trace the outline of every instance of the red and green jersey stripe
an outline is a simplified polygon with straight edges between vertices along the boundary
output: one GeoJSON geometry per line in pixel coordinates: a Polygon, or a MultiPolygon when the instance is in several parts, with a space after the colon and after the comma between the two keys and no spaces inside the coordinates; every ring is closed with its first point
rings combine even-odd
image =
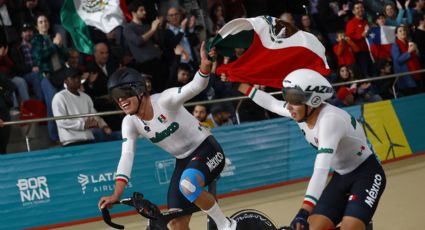
{"type": "Polygon", "coordinates": [[[257,89],[251,86],[247,91],[246,94],[246,96],[251,97],[249,98],[253,99],[257,91],[257,89]]]}
{"type": "Polygon", "coordinates": [[[129,177],[123,174],[116,174],[116,181],[121,181],[127,184],[129,180],[129,177]]]}
{"type": "Polygon", "coordinates": [[[315,197],[309,195],[305,195],[303,203],[314,208],[316,205],[318,201],[315,197]]]}

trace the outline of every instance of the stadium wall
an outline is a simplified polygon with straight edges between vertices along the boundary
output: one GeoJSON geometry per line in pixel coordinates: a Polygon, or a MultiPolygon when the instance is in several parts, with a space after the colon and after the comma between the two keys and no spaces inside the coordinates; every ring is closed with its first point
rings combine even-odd
{"type": "MultiPolygon", "coordinates": [[[[25,228],[42,229],[99,219],[100,213],[97,207],[99,197],[112,194],[114,184],[114,174],[120,155],[121,141],[114,141],[88,145],[53,149],[0,156],[0,188],[1,192],[0,207],[0,229],[21,229],[25,228]]],[[[218,183],[218,195],[223,196],[299,181],[311,175],[315,151],[305,140],[296,123],[286,118],[280,118],[243,124],[235,126],[217,128],[212,131],[225,150],[227,164],[218,183]]],[[[397,99],[346,108],[346,110],[359,120],[366,132],[374,148],[381,160],[392,160],[425,151],[425,143],[421,136],[425,127],[425,94],[397,99]]],[[[137,144],[137,152],[131,180],[124,196],[131,196],[133,191],[142,192],[146,198],[158,204],[165,204],[168,184],[174,167],[174,160],[170,155],[141,138],[137,144]]],[[[125,213],[132,210],[124,207],[114,208],[113,213],[125,213]]]]}

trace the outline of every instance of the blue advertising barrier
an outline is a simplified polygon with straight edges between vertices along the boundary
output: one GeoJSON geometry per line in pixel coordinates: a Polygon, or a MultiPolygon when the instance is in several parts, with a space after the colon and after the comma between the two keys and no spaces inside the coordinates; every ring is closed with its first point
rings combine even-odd
{"type": "MultiPolygon", "coordinates": [[[[101,216],[96,204],[100,197],[111,194],[114,187],[114,173],[120,157],[121,141],[115,141],[79,146],[38,151],[0,156],[0,199],[0,229],[16,229],[31,228],[81,220],[101,216]]],[[[236,126],[216,128],[213,132],[225,151],[226,159],[226,166],[218,183],[218,194],[225,194],[284,182],[310,176],[316,152],[305,140],[296,123],[286,118],[279,118],[270,120],[242,124],[236,126]]],[[[146,198],[158,204],[165,204],[168,185],[174,166],[174,158],[146,140],[140,139],[137,144],[137,150],[132,175],[124,196],[130,196],[135,191],[142,192],[146,198]]],[[[389,103],[397,114],[401,125],[408,128],[403,130],[413,151],[424,151],[425,147],[419,136],[414,134],[423,133],[424,125],[423,119],[419,122],[411,117],[425,117],[425,94],[396,100],[389,103]],[[405,104],[409,105],[409,110],[416,113],[407,113],[405,104]],[[415,121],[415,126],[409,123],[415,121]]],[[[369,108],[355,106],[346,109],[355,117],[361,119],[369,108]]],[[[112,210],[116,213],[131,210],[122,207],[112,210]]],[[[386,104],[370,104],[372,109],[386,104]]]]}

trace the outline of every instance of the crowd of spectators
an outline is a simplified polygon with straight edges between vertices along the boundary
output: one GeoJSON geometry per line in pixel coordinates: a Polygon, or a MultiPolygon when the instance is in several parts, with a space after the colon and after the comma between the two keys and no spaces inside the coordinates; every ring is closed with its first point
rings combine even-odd
{"type": "MultiPolygon", "coordinates": [[[[333,74],[327,77],[332,83],[337,83],[423,69],[425,65],[425,0],[365,0],[361,1],[347,0],[302,0],[298,1],[284,0],[208,0],[206,14],[201,14],[199,10],[186,10],[175,0],[159,0],[153,1],[125,0],[130,16],[121,26],[106,34],[90,26],[90,37],[95,46],[93,55],[82,54],[76,50],[68,33],[61,24],[59,13],[64,0],[0,0],[0,121],[7,121],[19,113],[22,103],[31,98],[42,101],[46,106],[48,116],[70,115],[98,111],[109,111],[117,109],[108,95],[106,83],[109,76],[118,69],[124,66],[135,68],[147,77],[150,93],[158,93],[170,87],[182,86],[191,80],[199,64],[198,48],[200,41],[213,37],[224,24],[235,18],[269,15],[279,18],[317,36],[326,48],[326,55],[333,74]],[[373,57],[366,41],[372,27],[394,26],[396,38],[390,49],[375,50],[373,57]],[[72,75],[64,76],[64,69],[79,70],[72,75]],[[83,111],[78,105],[78,100],[87,105],[83,111]],[[75,92],[75,80],[82,81],[75,92]],[[205,16],[204,20],[200,20],[201,15],[205,16]]],[[[399,78],[396,84],[396,93],[391,90],[394,79],[382,80],[335,87],[336,95],[330,102],[342,107],[424,92],[424,77],[415,74],[399,78]]],[[[71,129],[81,132],[84,137],[75,141],[118,140],[122,115],[115,115],[102,118],[95,117],[48,122],[48,134],[52,144],[68,145],[73,142],[66,139],[71,129]],[[101,136],[93,128],[104,130],[101,136]]],[[[198,105],[189,109],[205,126],[214,127],[236,123],[235,109],[237,105],[230,102],[212,106],[198,105]]],[[[212,76],[209,87],[191,101],[201,101],[240,95],[224,76],[212,76]]],[[[245,100],[238,108],[240,122],[267,119],[276,116],[245,100]]],[[[236,48],[233,57],[216,57],[215,67],[233,61],[243,53],[243,49],[236,48]]],[[[10,128],[2,127],[0,131],[0,153],[5,153],[10,128]]],[[[267,91],[279,90],[262,86],[267,91]]]]}

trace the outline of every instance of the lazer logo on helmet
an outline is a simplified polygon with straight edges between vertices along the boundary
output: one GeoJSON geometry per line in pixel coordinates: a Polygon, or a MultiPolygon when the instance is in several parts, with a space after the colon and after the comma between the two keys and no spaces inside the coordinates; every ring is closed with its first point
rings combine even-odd
{"type": "Polygon", "coordinates": [[[326,86],[321,85],[323,86],[314,86],[314,87],[310,85],[304,90],[307,92],[325,93],[332,93],[333,91],[334,90],[330,87],[326,86]]]}
{"type": "Polygon", "coordinates": [[[161,132],[157,132],[155,133],[155,137],[150,138],[150,141],[153,143],[157,143],[163,140],[172,134],[176,131],[178,130],[179,126],[180,125],[176,122],[172,122],[166,129],[161,132]]]}

